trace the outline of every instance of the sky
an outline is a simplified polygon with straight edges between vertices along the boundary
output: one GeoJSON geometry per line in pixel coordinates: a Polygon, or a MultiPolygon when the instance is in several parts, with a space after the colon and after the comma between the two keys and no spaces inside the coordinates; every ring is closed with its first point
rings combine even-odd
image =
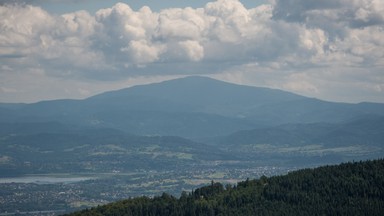
{"type": "Polygon", "coordinates": [[[192,75],[201,75],[239,84],[280,89],[323,100],[354,103],[365,102],[384,102],[384,0],[265,0],[171,1],[146,0],[142,1],[86,0],[0,0],[0,102],[25,103],[65,98],[82,99],[102,92],[192,75]]]}

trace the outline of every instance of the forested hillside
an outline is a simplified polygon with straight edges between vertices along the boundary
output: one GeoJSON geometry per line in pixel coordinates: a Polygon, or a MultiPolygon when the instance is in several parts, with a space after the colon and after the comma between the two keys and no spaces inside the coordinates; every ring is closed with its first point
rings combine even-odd
{"type": "Polygon", "coordinates": [[[183,191],[179,198],[164,193],[160,196],[152,198],[145,197],[133,198],[71,214],[72,216],[95,215],[201,215],[381,215],[384,211],[384,159],[371,161],[344,163],[340,165],[326,166],[313,169],[305,169],[293,172],[283,176],[263,177],[259,179],[240,182],[236,185],[224,185],[212,181],[211,185],[199,188],[188,193],[183,191]]]}

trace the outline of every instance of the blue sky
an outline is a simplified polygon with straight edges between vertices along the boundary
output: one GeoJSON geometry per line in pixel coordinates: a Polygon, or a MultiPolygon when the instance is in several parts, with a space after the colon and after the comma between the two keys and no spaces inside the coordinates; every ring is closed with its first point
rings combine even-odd
{"type": "Polygon", "coordinates": [[[366,101],[384,103],[384,1],[372,0],[357,1],[341,0],[272,0],[162,1],[66,0],[32,0],[28,1],[0,0],[0,102],[30,102],[66,98],[82,99],[103,92],[143,84],[192,75],[201,75],[239,84],[280,89],[325,100],[356,103],[366,101]]]}

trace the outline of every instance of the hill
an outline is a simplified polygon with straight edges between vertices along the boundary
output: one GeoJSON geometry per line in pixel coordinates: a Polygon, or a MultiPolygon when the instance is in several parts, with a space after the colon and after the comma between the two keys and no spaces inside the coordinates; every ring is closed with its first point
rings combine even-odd
{"type": "Polygon", "coordinates": [[[99,128],[76,128],[52,122],[46,123],[26,123],[20,124],[0,123],[0,156],[8,159],[0,164],[0,176],[13,176],[23,174],[75,173],[91,172],[101,173],[110,172],[114,170],[121,172],[134,172],[138,170],[170,170],[187,169],[192,166],[197,166],[206,161],[221,160],[228,157],[228,153],[219,150],[211,146],[179,137],[169,136],[141,136],[129,134],[115,129],[99,128]]]}
{"type": "MultiPolygon", "coordinates": [[[[300,124],[285,124],[277,126],[246,130],[236,132],[227,136],[217,138],[210,141],[235,150],[245,153],[275,152],[279,152],[279,149],[284,149],[286,154],[290,150],[300,150],[301,153],[322,154],[325,148],[329,152],[334,150],[340,152],[343,148],[356,147],[361,150],[357,153],[364,154],[368,152],[380,152],[384,139],[384,117],[371,117],[365,116],[365,117],[341,123],[322,123],[300,124]]],[[[344,149],[349,151],[352,149],[344,149]]]]}
{"type": "Polygon", "coordinates": [[[107,216],[112,215],[230,215],[381,215],[384,210],[384,159],[371,161],[340,164],[336,166],[328,166],[311,169],[305,169],[293,172],[283,176],[266,177],[264,176],[259,179],[240,182],[236,186],[226,185],[225,187],[221,184],[212,181],[211,185],[199,188],[188,194],[184,191],[179,198],[174,197],[165,193],[161,196],[152,198],[142,197],[125,200],[71,214],[72,216],[99,215],[107,216]]]}

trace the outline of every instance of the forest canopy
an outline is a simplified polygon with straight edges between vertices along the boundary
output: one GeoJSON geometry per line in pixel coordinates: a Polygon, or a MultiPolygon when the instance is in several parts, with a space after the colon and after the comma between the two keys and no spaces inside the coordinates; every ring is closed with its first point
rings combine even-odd
{"type": "Polygon", "coordinates": [[[152,198],[144,197],[132,198],[70,214],[71,216],[102,215],[144,215],[148,216],[175,215],[294,215],[380,215],[384,210],[384,159],[344,163],[339,165],[325,166],[313,169],[305,169],[292,172],[282,176],[264,177],[252,180],[248,179],[235,185],[224,185],[213,181],[208,185],[189,192],[182,192],[179,198],[170,195],[166,193],[152,198]]]}

